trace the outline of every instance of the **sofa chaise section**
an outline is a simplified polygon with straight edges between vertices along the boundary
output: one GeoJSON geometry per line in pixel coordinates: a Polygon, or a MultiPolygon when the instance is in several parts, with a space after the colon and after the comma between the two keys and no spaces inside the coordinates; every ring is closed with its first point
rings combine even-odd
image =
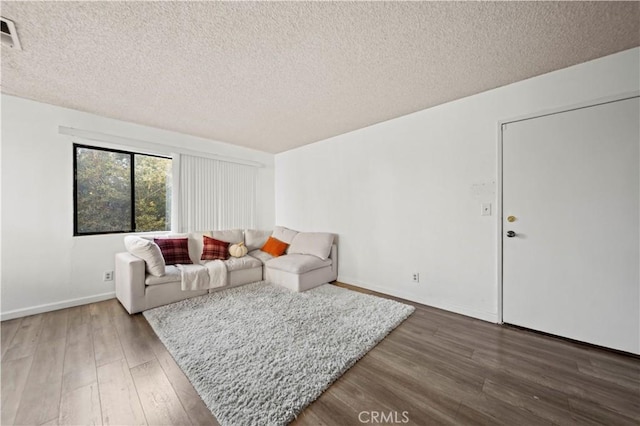
{"type": "Polygon", "coordinates": [[[265,262],[265,280],[282,286],[297,292],[305,291],[324,283],[332,282],[337,279],[337,269],[338,265],[337,246],[333,244],[328,258],[324,260],[315,256],[302,254],[290,254],[272,259],[265,262]]]}

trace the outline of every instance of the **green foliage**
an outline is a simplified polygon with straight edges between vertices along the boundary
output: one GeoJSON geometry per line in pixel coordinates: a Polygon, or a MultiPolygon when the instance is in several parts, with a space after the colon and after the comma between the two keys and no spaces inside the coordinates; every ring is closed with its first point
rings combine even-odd
{"type": "MultiPolygon", "coordinates": [[[[77,214],[78,233],[102,233],[124,231],[132,231],[131,215],[132,211],[131,200],[131,154],[78,147],[76,152],[77,214]]],[[[136,231],[151,231],[168,230],[170,226],[171,159],[167,159],[135,154],[135,213],[136,231]]]]}
{"type": "Polygon", "coordinates": [[[130,156],[126,154],[82,148],[77,148],[77,220],[79,233],[111,232],[126,230],[130,230],[131,210],[130,156]]]}
{"type": "Polygon", "coordinates": [[[168,230],[170,227],[170,199],[171,177],[171,160],[162,158],[140,155],[135,155],[135,194],[136,204],[135,208],[136,218],[136,231],[149,231],[168,230]]]}

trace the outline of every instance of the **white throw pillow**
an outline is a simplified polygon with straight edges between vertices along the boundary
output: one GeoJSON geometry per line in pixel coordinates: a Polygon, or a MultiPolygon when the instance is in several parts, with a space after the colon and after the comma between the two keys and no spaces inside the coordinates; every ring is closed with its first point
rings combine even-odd
{"type": "Polygon", "coordinates": [[[330,233],[310,233],[302,232],[295,235],[295,236],[288,250],[288,254],[306,254],[315,256],[323,260],[327,260],[330,254],[334,238],[334,235],[330,233]]]}
{"type": "Polygon", "coordinates": [[[271,236],[283,242],[288,244],[292,244],[293,239],[298,233],[297,231],[289,229],[285,227],[280,226],[276,226],[271,236]]]}
{"type": "Polygon", "coordinates": [[[245,244],[250,252],[251,251],[262,248],[272,232],[259,230],[248,229],[244,231],[245,244]]]}
{"type": "Polygon", "coordinates": [[[159,246],[152,241],[147,239],[135,236],[126,236],[124,239],[125,246],[128,252],[144,260],[145,262],[146,271],[152,275],[159,277],[163,276],[165,273],[165,262],[161,252],[159,246]]]}
{"type": "Polygon", "coordinates": [[[190,258],[194,264],[200,264],[204,262],[201,260],[204,244],[203,240],[203,236],[210,236],[210,231],[200,231],[198,232],[193,232],[189,233],[188,242],[189,254],[190,258]]]}

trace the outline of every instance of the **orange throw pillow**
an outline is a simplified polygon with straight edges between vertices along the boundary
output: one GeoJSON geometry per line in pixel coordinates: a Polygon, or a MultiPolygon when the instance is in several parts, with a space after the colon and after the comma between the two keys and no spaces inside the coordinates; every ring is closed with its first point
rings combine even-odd
{"type": "Polygon", "coordinates": [[[288,248],[289,244],[281,241],[273,237],[269,237],[267,241],[261,249],[263,251],[275,257],[281,256],[288,248]]]}

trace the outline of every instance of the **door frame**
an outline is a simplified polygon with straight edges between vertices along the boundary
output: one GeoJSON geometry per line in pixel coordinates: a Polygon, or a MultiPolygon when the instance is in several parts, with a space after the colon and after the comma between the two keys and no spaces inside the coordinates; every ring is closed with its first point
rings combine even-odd
{"type": "Polygon", "coordinates": [[[509,124],[542,117],[591,107],[625,100],[640,97],[640,91],[632,91],[590,100],[566,106],[542,110],[537,112],[498,121],[497,126],[497,182],[496,189],[497,253],[496,266],[498,307],[497,318],[497,324],[503,324],[503,245],[504,241],[503,198],[503,129],[509,124]]]}

